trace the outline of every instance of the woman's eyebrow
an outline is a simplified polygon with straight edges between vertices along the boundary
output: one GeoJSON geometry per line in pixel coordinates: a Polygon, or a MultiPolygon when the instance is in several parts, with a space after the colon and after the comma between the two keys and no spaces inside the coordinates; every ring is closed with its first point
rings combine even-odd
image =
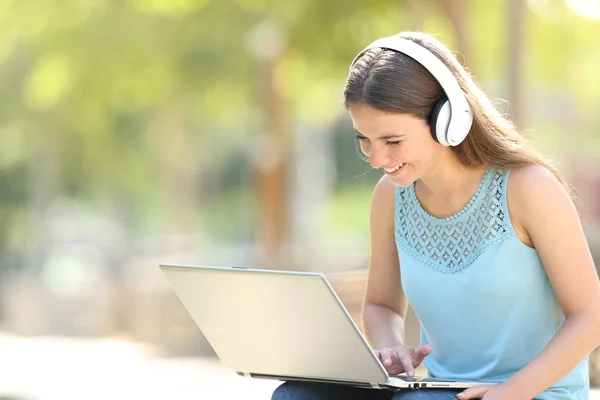
{"type": "MultiPolygon", "coordinates": [[[[388,134],[379,137],[375,139],[378,140],[386,140],[400,138],[404,136],[405,135],[400,134],[394,135],[396,134],[388,134]]],[[[355,129],[354,129],[354,130],[358,136],[366,138],[368,138],[357,130],[355,129]]]]}

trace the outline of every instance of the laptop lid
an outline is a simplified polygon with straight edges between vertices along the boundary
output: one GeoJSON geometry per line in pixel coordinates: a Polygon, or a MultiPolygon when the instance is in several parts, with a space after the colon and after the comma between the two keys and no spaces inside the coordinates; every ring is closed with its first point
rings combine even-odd
{"type": "Polygon", "coordinates": [[[388,374],[370,348],[324,276],[319,273],[299,272],[201,266],[175,265],[160,265],[177,295],[224,365],[239,373],[283,377],[300,377],[310,379],[371,383],[388,381],[388,374]]]}

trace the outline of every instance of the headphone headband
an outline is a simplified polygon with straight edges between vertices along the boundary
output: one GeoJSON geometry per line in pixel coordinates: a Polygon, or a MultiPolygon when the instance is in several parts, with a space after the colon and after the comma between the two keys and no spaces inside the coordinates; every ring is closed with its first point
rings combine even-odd
{"type": "Polygon", "coordinates": [[[410,40],[392,36],[376,40],[359,53],[352,62],[351,67],[367,51],[374,48],[379,48],[391,50],[400,53],[404,54],[412,58],[428,70],[439,83],[447,96],[450,104],[450,118],[446,133],[444,138],[437,134],[440,143],[453,146],[459,144],[466,136],[472,124],[473,118],[471,109],[459,84],[454,75],[446,65],[436,56],[430,51],[424,47],[410,40]]]}

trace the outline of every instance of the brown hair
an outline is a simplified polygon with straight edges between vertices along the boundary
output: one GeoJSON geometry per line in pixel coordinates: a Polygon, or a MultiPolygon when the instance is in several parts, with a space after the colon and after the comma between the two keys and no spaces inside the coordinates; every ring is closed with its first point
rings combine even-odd
{"type": "MultiPolygon", "coordinates": [[[[490,165],[499,169],[509,170],[530,165],[540,165],[550,170],[572,195],[569,186],[557,170],[533,149],[528,144],[524,137],[516,130],[515,126],[498,111],[469,74],[445,45],[430,35],[416,32],[403,32],[397,36],[417,43],[426,48],[439,58],[452,72],[461,87],[472,110],[474,118],[473,124],[466,139],[460,144],[451,148],[464,166],[471,167],[490,165]]],[[[370,49],[351,67],[344,92],[345,107],[366,105],[383,111],[409,114],[428,121],[432,106],[445,95],[441,86],[433,76],[420,64],[406,55],[390,50],[370,49]]]]}

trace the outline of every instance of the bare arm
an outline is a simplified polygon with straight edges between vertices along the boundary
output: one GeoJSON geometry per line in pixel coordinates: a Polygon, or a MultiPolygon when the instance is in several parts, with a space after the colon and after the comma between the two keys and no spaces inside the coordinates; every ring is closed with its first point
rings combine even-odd
{"type": "MultiPolygon", "coordinates": [[[[513,204],[511,215],[514,223],[522,227],[540,256],[550,282],[567,320],[544,350],[528,364],[497,388],[493,389],[484,398],[501,398],[530,399],[559,381],[577,366],[600,343],[600,284],[576,210],[566,191],[549,171],[541,167],[529,167],[512,172],[509,181],[509,201],[509,208],[513,204]]],[[[476,394],[472,391],[458,398],[472,398],[476,394]]]]}
{"type": "Polygon", "coordinates": [[[371,247],[370,251],[369,272],[363,312],[364,327],[367,338],[372,347],[378,349],[394,347],[403,344],[404,319],[407,308],[407,303],[401,287],[399,260],[394,235],[394,185],[385,175],[379,181],[374,191],[371,207],[370,222],[371,247]]]}
{"type": "Polygon", "coordinates": [[[579,364],[600,342],[600,284],[576,210],[566,191],[550,172],[540,167],[518,171],[515,175],[515,190],[519,206],[517,213],[541,258],[551,284],[566,318],[566,322],[540,355],[510,379],[507,383],[523,390],[527,398],[533,397],[565,376],[579,364]]]}

